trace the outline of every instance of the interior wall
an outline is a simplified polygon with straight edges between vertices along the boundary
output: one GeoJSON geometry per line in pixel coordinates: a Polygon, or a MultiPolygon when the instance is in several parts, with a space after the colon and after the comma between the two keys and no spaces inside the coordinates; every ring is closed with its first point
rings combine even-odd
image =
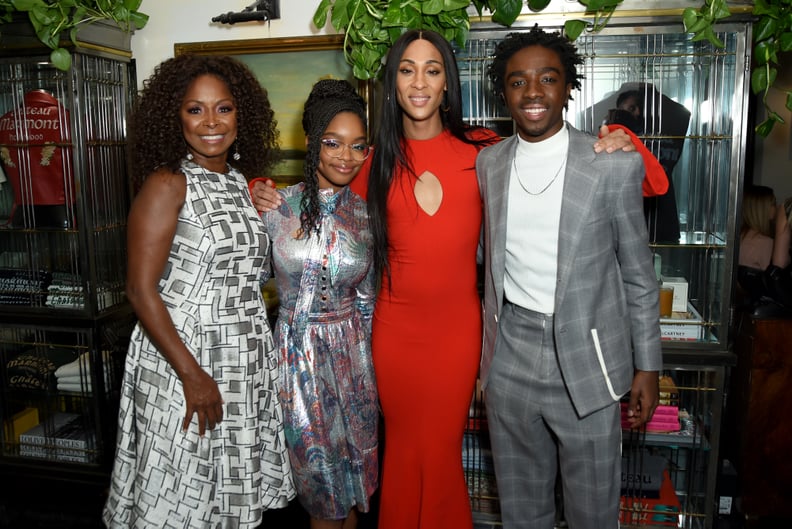
{"type": "Polygon", "coordinates": [[[258,22],[238,23],[233,25],[213,23],[212,18],[230,11],[237,12],[252,4],[254,0],[143,0],[139,9],[150,17],[146,26],[133,34],[131,41],[132,54],[136,61],[138,86],[151,74],[155,66],[167,58],[174,57],[174,43],[271,38],[314,35],[330,33],[328,25],[320,31],[312,25],[312,16],[321,0],[280,0],[280,18],[269,22],[258,22]]]}
{"type": "MultiPolygon", "coordinates": [[[[212,18],[229,11],[237,12],[252,4],[253,0],[143,0],[140,9],[151,17],[146,27],[135,32],[132,37],[132,52],[137,64],[138,85],[151,74],[155,66],[164,60],[173,56],[174,43],[267,38],[278,38],[332,33],[332,27],[328,32],[329,24],[318,31],[312,24],[312,15],[321,0],[280,0],[281,19],[270,21],[229,25],[210,22],[212,18]]],[[[769,186],[774,189],[779,200],[792,195],[792,113],[785,109],[785,98],[783,93],[775,91],[769,97],[773,109],[785,119],[786,123],[777,125],[767,138],[756,137],[754,147],[753,174],[748,176],[755,183],[769,186]]],[[[787,68],[780,68],[781,86],[792,89],[792,58],[786,57],[787,68]]],[[[562,10],[577,8],[577,4],[558,3],[562,10]]],[[[678,2],[674,0],[656,3],[667,7],[678,2]]],[[[764,119],[763,109],[757,108],[757,120],[764,119]]]]}
{"type": "MultiPolygon", "coordinates": [[[[755,144],[755,154],[753,179],[755,184],[760,184],[773,188],[777,199],[781,201],[788,197],[792,197],[792,113],[785,108],[786,96],[781,90],[773,90],[769,95],[768,100],[770,107],[784,119],[785,123],[776,125],[770,135],[766,138],[756,137],[755,144]]],[[[792,52],[780,57],[781,62],[776,84],[779,89],[792,90],[792,52]]],[[[763,108],[757,108],[757,121],[764,119],[766,115],[763,108]]]]}

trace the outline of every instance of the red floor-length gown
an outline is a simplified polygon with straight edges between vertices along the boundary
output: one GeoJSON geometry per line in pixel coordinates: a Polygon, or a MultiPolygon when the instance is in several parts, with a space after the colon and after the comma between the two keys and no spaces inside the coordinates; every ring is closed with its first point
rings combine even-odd
{"type": "Polygon", "coordinates": [[[482,206],[475,174],[476,147],[463,143],[446,132],[430,140],[408,140],[408,153],[417,176],[430,171],[442,185],[442,202],[433,216],[421,209],[414,195],[415,178],[405,173],[397,174],[390,192],[387,208],[391,281],[384,280],[375,309],[372,350],[376,376],[385,425],[385,446],[378,529],[468,529],[472,527],[470,504],[461,461],[462,438],[479,365],[481,345],[481,322],[480,301],[476,288],[476,251],[480,233],[482,206]]]}

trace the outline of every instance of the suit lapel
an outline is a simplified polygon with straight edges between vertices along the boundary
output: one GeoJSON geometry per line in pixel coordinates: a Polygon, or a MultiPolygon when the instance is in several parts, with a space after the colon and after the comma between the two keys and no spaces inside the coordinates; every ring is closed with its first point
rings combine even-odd
{"type": "Polygon", "coordinates": [[[569,129],[569,153],[573,155],[568,157],[565,178],[560,220],[558,251],[558,267],[557,276],[559,288],[556,293],[556,307],[558,307],[564,295],[574,257],[581,241],[582,224],[586,219],[591,208],[599,176],[590,168],[596,156],[587,135],[568,125],[569,129]]]}
{"type": "Polygon", "coordinates": [[[506,221],[508,205],[508,194],[511,172],[511,166],[515,153],[517,141],[516,137],[512,137],[504,141],[497,164],[488,173],[488,196],[487,205],[490,220],[491,254],[492,268],[498,307],[502,306],[503,300],[503,279],[505,271],[506,221]]]}

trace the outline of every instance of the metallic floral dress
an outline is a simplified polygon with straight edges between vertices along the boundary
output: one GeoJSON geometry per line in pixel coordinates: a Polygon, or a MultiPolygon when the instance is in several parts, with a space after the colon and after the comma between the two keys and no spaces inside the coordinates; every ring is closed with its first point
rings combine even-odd
{"type": "Polygon", "coordinates": [[[280,400],[284,413],[284,427],[298,498],[311,516],[320,519],[342,519],[356,506],[362,512],[369,511],[369,499],[376,488],[378,477],[377,442],[378,402],[370,349],[370,334],[375,286],[371,255],[371,239],[364,200],[346,188],[337,193],[327,190],[320,190],[321,213],[319,235],[313,232],[309,238],[300,237],[300,203],[304,188],[301,183],[281,191],[285,200],[279,209],[265,214],[264,218],[272,243],[272,260],[280,305],[274,340],[279,351],[280,400]]]}

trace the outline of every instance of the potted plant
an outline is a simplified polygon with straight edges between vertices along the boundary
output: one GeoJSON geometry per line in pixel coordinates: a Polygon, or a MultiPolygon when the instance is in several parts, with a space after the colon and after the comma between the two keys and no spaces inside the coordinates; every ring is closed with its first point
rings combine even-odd
{"type": "Polygon", "coordinates": [[[62,70],[67,70],[71,64],[71,55],[65,47],[69,42],[76,46],[78,33],[87,26],[102,21],[110,22],[127,32],[144,27],[148,20],[148,15],[138,11],[142,0],[0,0],[0,36],[4,31],[3,26],[20,21],[20,17],[26,17],[37,38],[42,44],[51,49],[50,59],[54,66],[62,70]]]}
{"type": "MultiPolygon", "coordinates": [[[[792,51],[792,0],[755,0],[752,12],[756,19],[754,23],[751,86],[753,93],[761,96],[762,102],[768,116],[763,122],[756,126],[756,132],[765,138],[771,132],[776,123],[784,123],[784,119],[770,107],[767,100],[769,92],[774,86],[778,71],[780,53],[792,51]]],[[[711,28],[713,24],[731,14],[726,0],[706,0],[700,9],[687,8],[682,16],[686,32],[694,34],[693,40],[707,39],[719,48],[723,46],[711,28]]],[[[792,112],[792,91],[784,90],[786,97],[785,108],[792,112]]]]}
{"type": "MultiPolygon", "coordinates": [[[[344,49],[347,61],[352,65],[355,77],[362,79],[375,78],[379,73],[382,59],[392,43],[405,29],[416,28],[431,29],[442,34],[450,41],[463,47],[470,25],[467,8],[473,6],[480,16],[486,9],[493,22],[509,27],[516,20],[525,4],[532,12],[542,12],[552,0],[411,0],[407,2],[396,0],[322,0],[314,13],[314,24],[321,29],[329,19],[335,29],[345,33],[344,49]]],[[[767,136],[776,123],[784,123],[783,118],[768,106],[767,97],[776,80],[780,53],[792,51],[792,0],[755,0],[752,13],[756,18],[753,35],[754,47],[751,81],[752,91],[761,96],[769,117],[755,128],[760,135],[767,136]]],[[[693,33],[693,40],[707,40],[720,47],[724,46],[713,30],[713,25],[732,14],[727,0],[690,0],[697,6],[685,9],[681,18],[686,32],[693,33]]],[[[577,0],[585,9],[584,13],[589,20],[566,20],[563,32],[573,41],[585,30],[595,32],[604,27],[623,0],[577,0]]],[[[785,89],[787,110],[792,111],[792,92],[785,89]]]]}

